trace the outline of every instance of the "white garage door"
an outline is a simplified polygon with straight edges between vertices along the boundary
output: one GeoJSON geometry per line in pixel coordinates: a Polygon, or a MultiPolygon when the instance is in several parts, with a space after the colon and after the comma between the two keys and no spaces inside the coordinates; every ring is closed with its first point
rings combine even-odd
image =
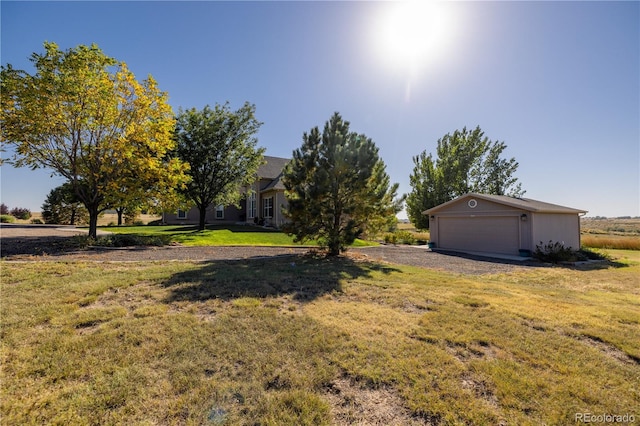
{"type": "Polygon", "coordinates": [[[518,217],[512,216],[508,217],[439,217],[438,222],[438,247],[450,249],[510,254],[518,254],[519,246],[519,222],[518,217]]]}

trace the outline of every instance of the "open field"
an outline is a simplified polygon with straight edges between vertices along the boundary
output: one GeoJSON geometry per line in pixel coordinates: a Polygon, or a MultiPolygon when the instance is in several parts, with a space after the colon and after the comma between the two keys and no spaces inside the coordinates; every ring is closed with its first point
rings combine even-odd
{"type": "Polygon", "coordinates": [[[640,236],[640,218],[627,218],[623,219],[611,218],[604,218],[600,219],[590,218],[581,218],[581,228],[583,233],[592,234],[626,235],[631,235],[640,236]]]}
{"type": "Polygon", "coordinates": [[[583,246],[596,248],[636,250],[640,250],[640,218],[630,219],[601,219],[583,218],[581,221],[581,231],[582,229],[581,241],[583,246]]]}
{"type": "MultiPolygon", "coordinates": [[[[115,225],[117,222],[117,214],[113,213],[106,213],[99,216],[98,222],[98,226],[104,226],[115,225]]],[[[139,215],[136,220],[141,222],[146,225],[150,222],[161,219],[161,215],[148,215],[139,215]]],[[[42,214],[39,212],[32,212],[32,218],[25,220],[20,220],[16,219],[15,223],[19,223],[26,224],[31,223],[32,220],[42,220],[42,214]]]]}
{"type": "Polygon", "coordinates": [[[478,276],[363,261],[357,257],[323,258],[301,255],[240,261],[116,263],[2,262],[1,375],[0,413],[5,424],[297,424],[572,424],[578,412],[640,415],[640,326],[639,251],[610,251],[618,267],[587,270],[545,268],[478,276]]]}

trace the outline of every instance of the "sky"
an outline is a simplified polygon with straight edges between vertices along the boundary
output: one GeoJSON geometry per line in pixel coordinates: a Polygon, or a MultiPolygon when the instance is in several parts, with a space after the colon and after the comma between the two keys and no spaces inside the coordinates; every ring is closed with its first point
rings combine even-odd
{"type": "MultiPolygon", "coordinates": [[[[264,123],[257,136],[267,155],[289,157],[302,143],[303,133],[318,125],[321,129],[335,111],[352,124],[350,130],[365,134],[377,144],[392,181],[399,183],[399,193],[409,193],[413,158],[422,152],[435,153],[438,139],[458,129],[480,127],[491,141],[502,141],[508,146],[503,155],[520,162],[516,175],[525,191],[524,197],[586,210],[589,216],[640,216],[640,2],[421,2],[417,3],[316,1],[198,2],[145,1],[139,2],[16,2],[0,1],[0,63],[33,72],[29,58],[33,52],[44,53],[43,41],[56,42],[62,50],[95,43],[108,55],[126,63],[140,81],[152,74],[175,111],[229,101],[234,110],[247,101],[256,105],[256,118],[264,123]]],[[[0,166],[0,200],[10,207],[25,207],[37,213],[50,190],[64,182],[49,170],[16,169],[6,164],[0,166]]]]}

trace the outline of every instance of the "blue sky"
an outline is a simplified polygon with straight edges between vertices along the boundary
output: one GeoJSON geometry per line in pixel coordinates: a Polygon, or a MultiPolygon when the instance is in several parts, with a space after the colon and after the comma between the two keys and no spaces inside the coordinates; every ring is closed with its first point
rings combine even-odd
{"type": "MultiPolygon", "coordinates": [[[[368,135],[377,145],[393,182],[398,182],[402,193],[410,192],[409,175],[413,167],[412,157],[425,150],[434,153],[438,138],[455,130],[479,125],[490,139],[507,143],[505,154],[521,163],[517,175],[528,197],[590,211],[587,216],[640,216],[640,2],[456,2],[410,13],[399,19],[409,39],[391,42],[387,29],[400,4],[383,2],[14,2],[1,1],[1,63],[31,71],[30,53],[43,51],[43,41],[54,41],[63,49],[95,42],[109,56],[125,62],[140,80],[151,74],[168,94],[174,110],[228,102],[237,109],[246,101],[256,104],[256,117],[264,123],[257,137],[269,155],[288,157],[302,142],[302,133],[315,126],[322,127],[335,110],[351,123],[352,130],[368,135]],[[407,44],[411,49],[403,56],[398,54],[407,44]]],[[[2,165],[0,200],[10,207],[26,207],[38,212],[49,190],[63,182],[45,170],[18,169],[2,165]]]]}

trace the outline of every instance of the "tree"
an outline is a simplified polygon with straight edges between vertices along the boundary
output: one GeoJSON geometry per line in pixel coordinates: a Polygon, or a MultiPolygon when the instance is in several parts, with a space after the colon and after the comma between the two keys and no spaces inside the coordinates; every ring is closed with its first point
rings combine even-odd
{"type": "Polygon", "coordinates": [[[45,54],[34,53],[30,58],[36,70],[33,75],[8,65],[1,70],[2,109],[0,119],[3,143],[14,144],[16,153],[11,162],[16,166],[45,167],[66,178],[89,213],[89,236],[95,238],[99,213],[120,203],[122,197],[147,201],[154,204],[169,198],[175,188],[185,180],[185,165],[175,158],[169,158],[167,154],[175,145],[172,136],[175,121],[165,93],[159,90],[155,81],[151,76],[139,83],[125,64],[107,56],[94,44],[90,46],[82,45],[62,52],[56,44],[45,42],[45,54]]]}
{"type": "Polygon", "coordinates": [[[461,131],[457,130],[438,140],[435,160],[425,151],[413,158],[414,168],[410,178],[412,191],[407,198],[407,214],[417,228],[427,229],[429,225],[428,218],[422,212],[466,193],[473,192],[499,195],[520,196],[524,193],[514,174],[519,166],[514,157],[508,160],[500,157],[507,145],[503,142],[492,141],[487,138],[479,127],[469,132],[466,127],[461,131]]]}
{"type": "Polygon", "coordinates": [[[179,112],[176,125],[177,155],[180,159],[190,164],[189,175],[192,179],[182,190],[183,195],[199,209],[199,230],[205,230],[206,209],[210,206],[237,204],[241,196],[240,190],[242,186],[248,185],[254,180],[258,168],[263,162],[264,148],[257,148],[257,139],[255,135],[262,123],[255,118],[255,105],[246,103],[236,111],[231,111],[228,102],[223,105],[216,104],[212,110],[208,105],[199,111],[194,108],[179,112]]]}
{"type": "Polygon", "coordinates": [[[283,212],[290,222],[285,225],[285,231],[299,241],[317,239],[328,248],[329,255],[337,255],[364,232],[373,233],[391,222],[401,207],[403,199],[396,199],[398,184],[391,185],[385,166],[378,153],[378,149],[372,140],[363,134],[358,134],[349,130],[349,124],[336,112],[325,125],[321,135],[318,127],[312,128],[309,133],[304,132],[302,147],[294,151],[292,160],[285,169],[282,180],[285,187],[288,203],[283,212]]]}
{"type": "Polygon", "coordinates": [[[41,207],[42,211],[42,216],[45,223],[50,224],[68,224],[72,225],[88,223],[88,212],[81,202],[78,198],[71,183],[67,182],[50,191],[41,207]]]}

